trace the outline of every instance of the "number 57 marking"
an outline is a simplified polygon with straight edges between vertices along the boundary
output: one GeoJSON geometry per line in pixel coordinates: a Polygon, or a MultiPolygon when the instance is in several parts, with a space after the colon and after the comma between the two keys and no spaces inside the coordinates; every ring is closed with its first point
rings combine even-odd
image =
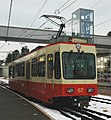
{"type": "Polygon", "coordinates": [[[76,92],[81,93],[83,92],[83,88],[78,88],[78,91],[76,92]]]}

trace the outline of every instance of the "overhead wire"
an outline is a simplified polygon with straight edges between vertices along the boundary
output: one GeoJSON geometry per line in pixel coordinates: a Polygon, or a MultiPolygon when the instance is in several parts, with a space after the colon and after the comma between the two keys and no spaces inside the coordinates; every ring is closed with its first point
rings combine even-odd
{"type": "Polygon", "coordinates": [[[6,43],[6,40],[0,47],[0,49],[3,48],[6,43]]]}
{"type": "MultiPolygon", "coordinates": [[[[56,9],[54,13],[55,14],[57,15],[57,14],[61,13],[59,12],[56,14],[56,10],[58,11],[66,5],[70,0],[68,0],[58,9],[56,9]]],[[[37,28],[39,29],[48,22],[48,20],[46,21],[37,28]]]]}
{"type": "Polygon", "coordinates": [[[46,4],[48,0],[45,0],[45,1],[37,13],[34,16],[31,20],[27,26],[29,26],[28,28],[25,29],[25,30],[23,30],[25,32],[21,33],[18,37],[22,36],[24,33],[26,33],[27,30],[31,28],[36,20],[44,7],[46,4]],[[30,26],[29,25],[30,25],[30,26]]]}
{"type": "Polygon", "coordinates": [[[90,9],[93,8],[103,0],[98,0],[95,4],[90,7],[90,9]]]}
{"type": "MultiPolygon", "coordinates": [[[[111,21],[111,17],[110,19],[108,19],[102,22],[95,25],[94,27],[96,27],[108,22],[111,21]]],[[[103,0],[99,0],[91,7],[89,8],[93,8],[94,7],[102,1],[103,0]]]]}
{"type": "MultiPolygon", "coordinates": [[[[65,10],[77,1],[78,0],[75,0],[72,2],[62,10],[57,13],[56,15],[57,15],[64,11],[65,10]]],[[[47,21],[43,23],[43,24],[39,26],[39,29],[49,21],[47,19],[47,21]]],[[[66,3],[62,4],[65,5],[65,4],[66,3]]],[[[61,8],[61,7],[60,6],[60,8],[61,8]]],[[[59,10],[59,9],[58,8],[58,10],[59,10]]]]}
{"type": "MultiPolygon", "coordinates": [[[[62,10],[55,15],[58,15],[59,14],[69,7],[77,1],[78,0],[75,0],[72,2],[62,10]]],[[[70,0],[67,0],[58,10],[58,11],[66,5],[69,1],[70,0]]],[[[40,25],[37,29],[39,29],[43,26],[48,22],[48,20],[46,21],[40,25]]],[[[33,30],[32,32],[27,35],[26,37],[27,37],[30,38],[34,32],[33,30]],[[28,37],[28,36],[29,36],[30,37],[28,37]]]]}
{"type": "Polygon", "coordinates": [[[104,21],[100,23],[95,25],[94,27],[96,27],[108,22],[111,21],[111,17],[110,19],[104,21]]]}
{"type": "Polygon", "coordinates": [[[77,0],[74,0],[74,1],[70,3],[70,4],[60,11],[60,14],[62,12],[75,3],[77,0]]]}
{"type": "Polygon", "coordinates": [[[60,11],[59,10],[65,6],[70,0],[67,0],[61,7],[55,10],[54,14],[57,14],[55,13],[60,11]]]}
{"type": "MultiPolygon", "coordinates": [[[[69,0],[67,0],[58,10],[59,12],[55,15],[58,15],[59,14],[65,10],[76,2],[78,0],[75,0],[68,5],[63,9],[60,11],[59,11],[63,6],[67,5],[65,4],[69,2],[69,0]]],[[[39,29],[45,25],[48,21],[49,20],[46,21],[37,28],[39,29]]],[[[65,24],[67,22],[66,20],[65,24]]]]}
{"type": "MultiPolygon", "coordinates": [[[[55,10],[54,14],[56,14],[56,15],[60,13],[59,10],[65,6],[70,0],[67,0],[60,8],[55,10]],[[58,13],[55,12],[59,11],[58,12],[58,13]]],[[[39,29],[43,26],[48,22],[48,20],[46,21],[39,26],[38,29],[39,29]]],[[[28,35],[29,37],[30,39],[30,37],[33,32],[32,32],[28,35]]]]}
{"type": "MultiPolygon", "coordinates": [[[[97,27],[101,25],[110,21],[111,21],[111,17],[110,19],[108,19],[102,22],[95,25],[94,27],[97,27]]],[[[98,0],[94,5],[89,8],[93,8],[103,0],[98,0]]],[[[106,44],[111,43],[108,41],[106,42],[102,42],[106,44]]],[[[100,38],[103,39],[105,38],[100,38]]],[[[105,37],[106,37],[106,36],[105,35],[105,37]]]]}
{"type": "Polygon", "coordinates": [[[59,9],[59,10],[65,6],[70,0],[67,0],[59,9]]]}
{"type": "MultiPolygon", "coordinates": [[[[94,27],[97,27],[101,25],[110,21],[111,21],[111,17],[110,19],[108,19],[102,22],[95,25],[94,27]]],[[[89,8],[93,8],[94,7],[102,1],[103,0],[99,0],[91,7],[89,8]]]]}
{"type": "Polygon", "coordinates": [[[35,21],[38,17],[48,0],[47,0],[43,3],[42,7],[40,9],[33,18],[32,20],[33,20],[31,25],[29,26],[32,27],[33,24],[34,24],[35,21]],[[34,19],[34,20],[33,19],[34,19]]]}
{"type": "MultiPolygon", "coordinates": [[[[57,10],[58,11],[66,5],[70,0],[67,0],[60,8],[55,10],[54,14],[56,14],[57,10]]],[[[39,29],[43,26],[48,22],[48,20],[46,21],[39,26],[38,29],[39,29]]],[[[34,32],[32,32],[27,36],[32,36],[30,35],[34,32]]]]}

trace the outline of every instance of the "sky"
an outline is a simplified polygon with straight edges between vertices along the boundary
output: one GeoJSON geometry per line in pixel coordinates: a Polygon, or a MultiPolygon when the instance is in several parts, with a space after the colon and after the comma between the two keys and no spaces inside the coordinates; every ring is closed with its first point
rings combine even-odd
{"type": "MultiPolygon", "coordinates": [[[[94,26],[95,24],[94,30],[94,34],[99,35],[107,35],[107,33],[111,30],[110,25],[111,27],[111,15],[110,13],[111,9],[110,4],[111,6],[111,0],[13,0],[12,8],[11,11],[10,26],[26,27],[33,28],[37,29],[38,28],[46,21],[45,18],[41,18],[39,17],[45,14],[57,14],[66,18],[66,20],[67,20],[71,19],[72,13],[78,9],[81,8],[90,9],[94,10],[94,26]],[[106,21],[108,22],[105,22],[106,21]]],[[[0,25],[4,25],[6,26],[8,25],[8,21],[10,5],[11,0],[0,0],[0,25]]],[[[39,45],[37,44],[28,44],[26,43],[21,45],[21,43],[17,43],[7,42],[1,49],[1,47],[4,42],[0,42],[0,51],[3,51],[8,49],[11,51],[16,45],[17,47],[15,48],[20,50],[20,49],[23,45],[27,46],[31,49],[35,46],[39,45]]],[[[52,23],[47,22],[45,25],[40,28],[41,29],[47,28],[48,27],[53,29],[54,31],[55,27],[52,23]]],[[[5,54],[3,55],[2,56],[0,52],[0,59],[3,59],[7,56],[5,54]]]]}

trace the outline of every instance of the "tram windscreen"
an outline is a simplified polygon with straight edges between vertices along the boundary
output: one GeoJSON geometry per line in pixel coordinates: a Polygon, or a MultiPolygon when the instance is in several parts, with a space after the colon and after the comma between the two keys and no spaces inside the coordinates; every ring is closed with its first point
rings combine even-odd
{"type": "Polygon", "coordinates": [[[64,79],[94,79],[96,76],[96,70],[95,59],[95,55],[92,53],[86,53],[70,52],[63,52],[62,55],[63,75],[64,79]]]}

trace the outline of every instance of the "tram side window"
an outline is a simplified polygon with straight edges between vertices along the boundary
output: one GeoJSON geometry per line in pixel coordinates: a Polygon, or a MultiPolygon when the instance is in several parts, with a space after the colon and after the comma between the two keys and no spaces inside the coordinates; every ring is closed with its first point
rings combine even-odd
{"type": "Polygon", "coordinates": [[[37,58],[33,58],[32,61],[32,65],[31,63],[32,67],[32,71],[31,69],[32,72],[31,74],[33,75],[31,76],[37,76],[37,58]]]}
{"type": "Polygon", "coordinates": [[[60,54],[61,53],[57,52],[55,54],[55,77],[56,79],[60,79],[61,77],[61,73],[60,60],[60,54]]]}
{"type": "Polygon", "coordinates": [[[21,63],[16,65],[17,76],[24,76],[25,74],[24,75],[25,71],[24,73],[25,69],[25,63],[21,63]]]}
{"type": "Polygon", "coordinates": [[[15,66],[10,66],[9,69],[9,78],[15,78],[15,66]]]}
{"type": "Polygon", "coordinates": [[[12,66],[10,66],[9,69],[9,79],[10,77],[11,79],[13,74],[12,73],[13,69],[12,71],[12,66]]]}
{"type": "Polygon", "coordinates": [[[48,54],[47,57],[47,75],[48,79],[52,79],[53,77],[53,54],[48,54]]]}
{"type": "Polygon", "coordinates": [[[12,71],[13,75],[13,78],[15,78],[15,66],[13,66],[13,73],[12,71]]]}
{"type": "Polygon", "coordinates": [[[45,75],[45,56],[40,56],[42,57],[38,57],[38,76],[40,77],[44,77],[45,75]]]}

